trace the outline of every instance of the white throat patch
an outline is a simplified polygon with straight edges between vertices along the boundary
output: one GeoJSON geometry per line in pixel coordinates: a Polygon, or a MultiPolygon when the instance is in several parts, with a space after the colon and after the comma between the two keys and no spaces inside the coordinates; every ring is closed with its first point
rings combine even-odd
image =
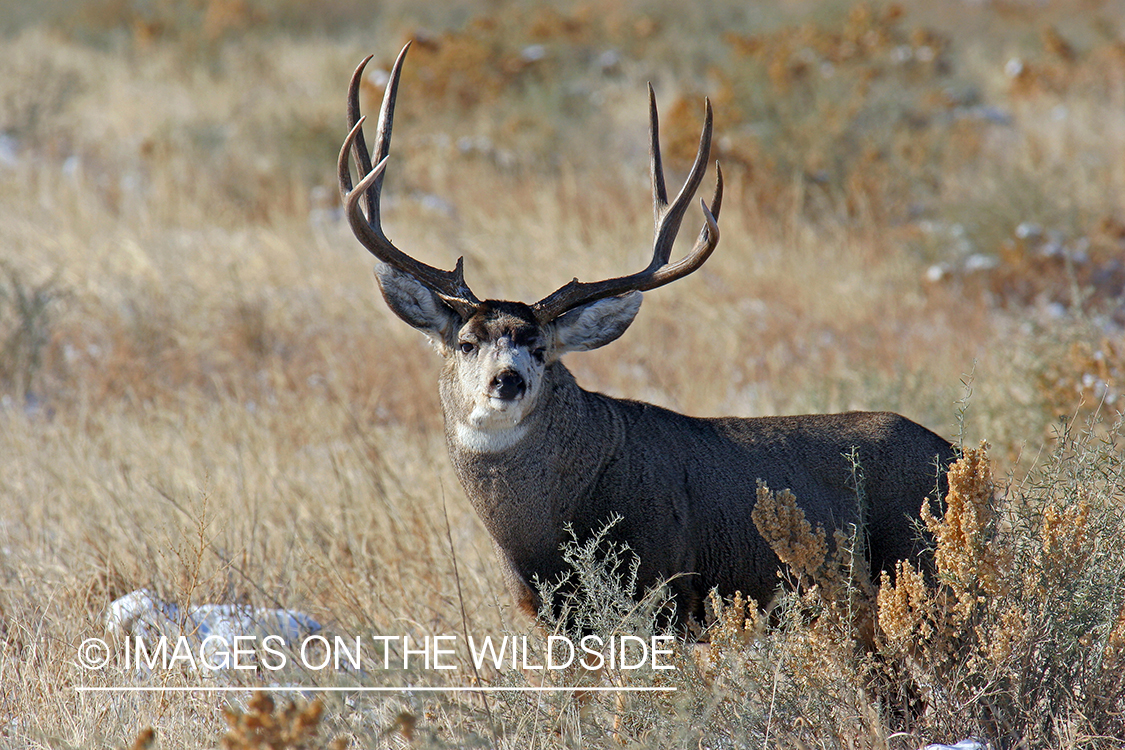
{"type": "Polygon", "coordinates": [[[456,422],[454,430],[455,438],[461,447],[475,452],[486,453],[494,453],[506,450],[516,445],[525,435],[527,431],[527,426],[523,424],[517,424],[492,428],[484,428],[474,427],[462,422],[456,422]]]}

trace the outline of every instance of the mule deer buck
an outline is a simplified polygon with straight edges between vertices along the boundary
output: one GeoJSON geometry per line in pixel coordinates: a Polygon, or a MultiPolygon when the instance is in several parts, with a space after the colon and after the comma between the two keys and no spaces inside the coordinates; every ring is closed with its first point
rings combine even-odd
{"type": "Polygon", "coordinates": [[[719,167],[711,206],[701,201],[705,225],[687,257],[670,264],[671,245],[704,174],[710,150],[712,114],[709,102],[695,162],[680,193],[668,203],[659,148],[656,101],[650,85],[651,173],[655,207],[655,239],[651,262],[638,273],[596,282],[571,281],[535,304],[478,299],[465,283],[461,258],[451,272],[429,266],[396,249],[380,227],[380,194],[388,157],[399,78],[408,43],[392,67],[379,115],[372,158],[364,139],[358,94],[367,58],[354,70],[348,97],[349,131],[338,157],[338,178],[348,220],[358,240],[377,258],[376,276],[386,302],[403,321],[427,334],[445,360],[438,384],[449,453],[464,490],[491,536],[510,590],[522,609],[534,617],[541,603],[533,581],[547,582],[567,573],[560,547],[573,533],[583,539],[617,518],[609,538],[627,544],[640,560],[638,587],[670,579],[679,621],[702,616],[704,599],[714,587],[725,596],[738,591],[764,604],[777,588],[779,562],[750,519],[759,481],[793,491],[810,522],[831,531],[864,520],[871,570],[892,569],[894,561],[918,554],[914,523],[925,497],[935,489],[938,471],[954,458],[949,442],[902,416],[890,413],[853,413],[753,418],[693,418],[646,403],[614,398],[582,389],[560,359],[565,353],[595,349],[616,340],[634,320],[644,293],[698,270],[716,247],[723,182],[719,167]],[[855,451],[862,465],[865,500],[863,515],[848,454],[855,451]],[[349,165],[353,156],[361,179],[353,186],[349,165]]]}

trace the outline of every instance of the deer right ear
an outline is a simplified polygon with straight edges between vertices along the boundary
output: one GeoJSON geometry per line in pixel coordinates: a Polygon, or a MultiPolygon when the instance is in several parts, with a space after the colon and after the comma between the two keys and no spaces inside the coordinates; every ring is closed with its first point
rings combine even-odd
{"type": "Polygon", "coordinates": [[[411,326],[425,333],[440,346],[451,348],[453,339],[463,322],[458,314],[444,303],[434,292],[411,276],[383,262],[377,262],[375,274],[384,299],[395,314],[411,326]]]}

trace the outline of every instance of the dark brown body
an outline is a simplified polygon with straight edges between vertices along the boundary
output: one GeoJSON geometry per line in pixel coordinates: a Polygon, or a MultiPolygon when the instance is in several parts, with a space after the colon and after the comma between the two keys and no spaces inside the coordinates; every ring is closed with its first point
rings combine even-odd
{"type": "Polygon", "coordinates": [[[643,588],[671,578],[679,617],[702,615],[702,602],[712,588],[727,596],[739,591],[765,605],[778,585],[778,561],[750,519],[759,479],[775,490],[791,489],[812,525],[831,530],[859,522],[859,502],[849,456],[854,448],[859,458],[866,509],[867,547],[873,570],[892,569],[895,560],[915,557],[920,550],[915,527],[924,498],[938,496],[939,465],[945,468],[954,458],[952,446],[938,435],[896,414],[874,412],[780,417],[698,419],[641,402],[615,399],[581,389],[561,362],[548,367],[538,405],[521,423],[529,428],[520,441],[503,451],[483,452],[465,449],[454,434],[449,435],[450,454],[465,490],[492,537],[506,567],[507,584],[523,609],[534,613],[540,603],[531,581],[550,582],[566,572],[559,546],[569,540],[568,525],[581,538],[598,531],[619,516],[609,538],[626,544],[640,559],[639,585],[643,588]]]}

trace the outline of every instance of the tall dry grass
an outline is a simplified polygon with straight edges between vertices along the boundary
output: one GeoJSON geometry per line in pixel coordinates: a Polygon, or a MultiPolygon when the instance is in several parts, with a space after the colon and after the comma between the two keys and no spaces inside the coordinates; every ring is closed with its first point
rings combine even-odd
{"type": "MultiPolygon", "coordinates": [[[[887,594],[887,615],[845,576],[841,595],[822,603],[799,586],[769,624],[729,602],[711,673],[685,657],[667,683],[679,691],[620,704],[601,694],[582,704],[564,695],[322,697],[316,741],[391,746],[610,744],[911,747],[975,730],[1006,746],[1112,746],[1123,706],[1109,666],[1120,658],[1120,449],[1112,423],[1122,404],[1125,151],[1124,8],[1117,2],[934,6],[804,2],[775,6],[649,2],[554,8],[529,2],[431,5],[194,0],[98,3],[4,4],[0,75],[0,710],[4,746],[123,746],[152,737],[158,746],[214,745],[248,715],[284,715],[285,704],[201,694],[94,696],[74,692],[76,684],[121,684],[130,674],[87,674],[71,663],[79,642],[100,632],[105,605],[139,587],[180,603],[231,602],[301,609],[343,634],[532,633],[506,600],[487,537],[461,493],[442,446],[434,354],[378,300],[367,259],[338,218],[332,162],[343,134],[343,91],[352,66],[371,51],[385,65],[406,37],[414,37],[386,190],[385,225],[398,245],[439,266],[463,254],[473,288],[488,297],[538,298],[569,278],[619,274],[643,262],[650,239],[644,81],[656,85],[672,169],[700,126],[704,93],[715,101],[718,154],[730,179],[719,251],[695,276],[654,294],[622,341],[568,363],[585,386],[705,416],[890,408],[968,445],[987,438],[1002,493],[979,544],[1008,550],[996,591],[946,577],[887,594]]],[[[477,674],[464,662],[452,673],[366,674],[368,685],[420,680],[523,685],[519,672],[477,674]]],[[[602,633],[642,627],[612,597],[586,603],[602,633]]],[[[369,111],[380,93],[374,75],[363,92],[369,111]]]]}

